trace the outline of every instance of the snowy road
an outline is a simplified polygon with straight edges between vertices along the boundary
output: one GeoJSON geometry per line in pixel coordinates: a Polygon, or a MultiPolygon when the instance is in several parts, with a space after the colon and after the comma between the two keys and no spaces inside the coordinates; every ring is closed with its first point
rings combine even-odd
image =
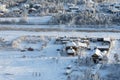
{"type": "Polygon", "coordinates": [[[120,32],[120,26],[105,26],[107,27],[103,26],[77,26],[79,27],[75,26],[77,27],[73,26],[61,25],[62,26],[56,25],[0,25],[0,31],[4,31],[3,30],[5,31],[10,30],[15,31],[13,30],[20,31],[33,31],[37,32],[42,31],[47,31],[45,32],[50,31],[70,31],[85,32],[99,32],[97,31],[102,32],[120,32]]]}

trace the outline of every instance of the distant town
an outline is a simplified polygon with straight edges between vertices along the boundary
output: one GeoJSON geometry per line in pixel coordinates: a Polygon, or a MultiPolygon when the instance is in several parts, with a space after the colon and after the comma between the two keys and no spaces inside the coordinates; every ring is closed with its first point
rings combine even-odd
{"type": "MultiPolygon", "coordinates": [[[[88,25],[86,24],[93,25],[119,25],[120,15],[120,1],[118,0],[83,0],[59,0],[61,1],[55,0],[2,0],[4,1],[0,1],[0,16],[3,17],[22,18],[19,20],[19,24],[25,22],[26,24],[30,24],[29,21],[29,17],[41,17],[49,16],[53,17],[45,24],[56,24],[75,25],[88,25]]],[[[11,24],[18,23],[17,21],[16,23],[16,19],[11,19],[11,21],[6,19],[7,20],[1,19],[0,18],[0,23],[4,23],[3,24],[7,23],[11,24]]]]}

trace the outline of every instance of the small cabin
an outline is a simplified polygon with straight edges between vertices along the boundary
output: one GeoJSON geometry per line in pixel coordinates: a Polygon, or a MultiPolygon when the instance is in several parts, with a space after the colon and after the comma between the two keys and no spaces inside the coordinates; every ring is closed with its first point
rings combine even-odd
{"type": "Polygon", "coordinates": [[[101,53],[102,52],[98,49],[94,50],[94,54],[93,52],[92,58],[95,64],[96,63],[97,63],[102,60],[103,56],[101,53]]]}
{"type": "Polygon", "coordinates": [[[111,38],[104,38],[104,42],[109,43],[111,42],[111,38]]]}
{"type": "Polygon", "coordinates": [[[69,50],[68,48],[67,51],[66,51],[68,55],[76,55],[76,52],[74,48],[73,50],[72,46],[69,50]]]}

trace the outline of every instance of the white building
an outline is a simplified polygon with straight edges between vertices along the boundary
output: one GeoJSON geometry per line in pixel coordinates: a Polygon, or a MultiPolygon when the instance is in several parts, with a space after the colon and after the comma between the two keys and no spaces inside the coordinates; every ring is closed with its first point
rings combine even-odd
{"type": "Polygon", "coordinates": [[[2,4],[0,4],[0,11],[7,12],[8,12],[8,8],[7,10],[6,5],[2,4]]]}

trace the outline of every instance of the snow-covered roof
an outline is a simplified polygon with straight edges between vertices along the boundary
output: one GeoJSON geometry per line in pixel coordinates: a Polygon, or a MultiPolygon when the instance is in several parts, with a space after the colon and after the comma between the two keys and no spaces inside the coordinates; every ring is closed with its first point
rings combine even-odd
{"type": "Polygon", "coordinates": [[[96,54],[100,57],[103,57],[103,55],[102,55],[100,50],[98,49],[96,49],[94,54],[96,54]]]}
{"type": "Polygon", "coordinates": [[[88,44],[79,42],[77,43],[78,47],[87,47],[87,45],[88,44]]]}
{"type": "Polygon", "coordinates": [[[104,38],[104,41],[111,41],[111,39],[109,38],[104,38]]]}
{"type": "Polygon", "coordinates": [[[75,53],[75,50],[73,49],[68,49],[67,51],[68,55],[70,53],[75,53]]]}
{"type": "Polygon", "coordinates": [[[66,74],[69,74],[73,71],[71,69],[67,69],[66,72],[66,74]]]}
{"type": "Polygon", "coordinates": [[[77,46],[75,42],[69,42],[65,45],[68,46],[77,46]]]}
{"type": "Polygon", "coordinates": [[[0,4],[0,11],[8,12],[7,11],[9,10],[5,7],[7,6],[3,4],[0,4]]]}
{"type": "Polygon", "coordinates": [[[109,48],[109,45],[104,45],[106,46],[97,46],[97,48],[109,48]]]}

